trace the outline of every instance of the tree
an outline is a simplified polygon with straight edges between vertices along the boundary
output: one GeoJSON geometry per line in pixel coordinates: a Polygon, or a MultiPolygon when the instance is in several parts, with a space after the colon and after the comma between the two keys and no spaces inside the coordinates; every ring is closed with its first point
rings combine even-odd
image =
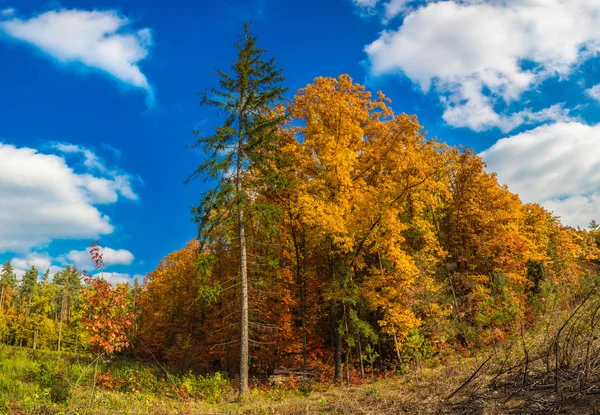
{"type": "Polygon", "coordinates": [[[38,284],[39,274],[36,268],[33,265],[23,276],[20,282],[18,292],[19,312],[20,310],[18,329],[19,345],[22,345],[24,340],[28,338],[29,320],[31,305],[38,284]]]}
{"type": "Polygon", "coordinates": [[[12,297],[12,293],[15,291],[17,284],[17,278],[13,268],[9,259],[4,264],[2,268],[2,272],[0,274],[0,311],[4,310],[5,303],[7,298],[12,297]]]}
{"type": "Polygon", "coordinates": [[[209,156],[186,181],[199,177],[218,181],[215,188],[204,193],[200,205],[192,210],[198,227],[199,240],[203,244],[221,238],[215,231],[224,220],[236,223],[239,248],[240,306],[240,398],[248,392],[249,345],[248,276],[246,226],[248,205],[252,203],[251,195],[258,184],[252,182],[250,171],[263,171],[268,168],[269,162],[264,155],[265,150],[272,147],[277,127],[281,120],[281,116],[272,116],[271,108],[284,94],[282,70],[276,68],[274,59],[263,60],[265,50],[256,48],[256,37],[250,36],[250,24],[244,24],[244,33],[236,45],[237,59],[233,66],[231,75],[221,70],[216,71],[220,86],[202,94],[201,104],[216,107],[225,114],[225,119],[212,136],[205,137],[195,130],[197,140],[194,145],[203,149],[209,156]],[[232,208],[236,214],[231,215],[232,208]]]}
{"type": "MultiPolygon", "coordinates": [[[[129,346],[128,330],[132,326],[134,317],[131,311],[129,288],[127,284],[119,284],[115,287],[101,277],[93,277],[84,271],[84,279],[88,286],[82,291],[89,311],[83,320],[84,325],[90,336],[90,344],[94,353],[99,357],[105,354],[109,356],[129,346]]],[[[96,270],[103,268],[104,264],[99,243],[95,242],[90,245],[90,256],[95,265],[96,270]]]]}
{"type": "MultiPolygon", "coordinates": [[[[342,350],[344,341],[347,366],[351,350],[368,331],[359,317],[366,318],[373,314],[381,314],[375,321],[385,333],[394,337],[402,336],[418,323],[411,308],[411,290],[419,273],[413,260],[407,253],[404,233],[409,226],[401,221],[405,206],[416,191],[429,184],[444,167],[444,159],[439,156],[446,148],[432,140],[426,140],[415,117],[404,114],[395,115],[387,104],[389,100],[381,92],[375,97],[345,74],[337,78],[317,78],[314,83],[299,91],[289,109],[293,120],[283,134],[287,140],[283,149],[293,160],[286,169],[291,183],[292,203],[286,203],[292,218],[290,230],[294,247],[298,245],[294,240],[301,229],[305,229],[312,244],[324,253],[319,259],[322,264],[321,278],[326,287],[322,295],[329,309],[336,378],[341,379],[342,350]]],[[[297,254],[295,262],[297,266],[302,255],[297,254]]],[[[299,268],[299,280],[305,280],[299,268]]]]}
{"type": "Polygon", "coordinates": [[[58,327],[57,350],[61,351],[63,340],[63,325],[66,320],[67,324],[71,319],[72,312],[79,298],[79,294],[81,289],[81,276],[76,267],[68,265],[63,270],[55,274],[53,281],[57,287],[56,304],[58,327]]]}
{"type": "Polygon", "coordinates": [[[28,330],[32,335],[32,349],[42,348],[49,343],[55,333],[54,326],[55,322],[51,318],[56,305],[54,301],[56,294],[56,285],[48,281],[49,276],[49,272],[46,272],[41,282],[37,285],[31,300],[30,311],[30,315],[28,321],[28,330]]]}

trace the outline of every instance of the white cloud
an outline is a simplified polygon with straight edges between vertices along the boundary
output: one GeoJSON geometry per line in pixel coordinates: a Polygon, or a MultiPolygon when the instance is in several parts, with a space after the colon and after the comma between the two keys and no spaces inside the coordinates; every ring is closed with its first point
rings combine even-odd
{"type": "MultiPolygon", "coordinates": [[[[121,249],[116,250],[108,247],[100,247],[99,252],[102,255],[104,264],[107,267],[114,265],[130,265],[134,259],[133,255],[129,250],[121,249]]],[[[65,263],[72,263],[76,265],[78,269],[90,271],[94,269],[94,264],[91,259],[89,249],[79,251],[74,249],[63,257],[61,257],[61,261],[65,263]]]]}
{"type": "Polygon", "coordinates": [[[402,13],[407,10],[407,6],[412,0],[391,0],[385,4],[385,15],[386,19],[390,19],[402,13]]]}
{"type": "Polygon", "coordinates": [[[64,158],[53,154],[43,154],[34,149],[0,143],[0,251],[25,252],[32,248],[44,245],[56,239],[90,239],[113,232],[109,217],[98,210],[95,204],[115,202],[121,195],[132,200],[131,190],[117,177],[104,177],[86,172],[79,174],[70,166],[64,158]]]}
{"type": "Polygon", "coordinates": [[[125,273],[109,272],[101,272],[93,275],[93,276],[102,278],[109,282],[110,284],[115,285],[121,283],[126,283],[133,284],[135,277],[133,279],[129,274],[125,273]]]}
{"type": "MultiPolygon", "coordinates": [[[[46,271],[49,270],[49,278],[51,281],[56,273],[62,271],[63,268],[58,266],[53,265],[49,265],[49,266],[45,268],[41,268],[37,265],[33,264],[38,271],[39,279],[41,279],[46,271]]],[[[14,267],[14,271],[17,278],[20,281],[25,273],[31,268],[31,265],[25,268],[14,267]]],[[[17,258],[14,260],[18,262],[17,258]]]]}
{"type": "Polygon", "coordinates": [[[10,16],[14,15],[15,11],[15,9],[13,8],[7,8],[0,11],[0,16],[6,17],[10,17],[10,16]]]}
{"type": "Polygon", "coordinates": [[[525,202],[533,202],[541,204],[562,218],[563,223],[573,226],[585,227],[592,218],[600,221],[600,124],[592,126],[577,122],[569,122],[541,126],[526,132],[502,139],[481,154],[488,166],[488,170],[497,172],[499,181],[507,184],[512,191],[518,193],[525,202]]]}
{"type": "Polygon", "coordinates": [[[150,91],[152,91],[147,79],[138,65],[148,54],[153,40],[149,29],[133,30],[130,26],[130,21],[115,11],[58,10],[43,13],[25,20],[14,18],[0,22],[0,29],[13,38],[29,43],[62,62],[68,63],[75,62],[106,72],[122,82],[150,91]]]}
{"type": "Polygon", "coordinates": [[[97,177],[90,174],[84,174],[80,175],[80,179],[83,183],[85,189],[87,189],[89,198],[95,203],[113,203],[117,200],[119,195],[131,200],[137,200],[139,196],[132,190],[131,180],[129,175],[113,169],[108,169],[100,158],[88,148],[68,143],[56,143],[52,146],[62,153],[73,154],[81,154],[84,158],[83,165],[87,169],[108,177],[97,177]]]}
{"type": "Polygon", "coordinates": [[[14,258],[11,262],[14,267],[26,270],[34,266],[38,271],[43,272],[51,266],[52,259],[46,254],[44,253],[30,253],[23,258],[14,258]]]}
{"type": "MultiPolygon", "coordinates": [[[[518,121],[523,123],[562,119],[564,115],[549,108],[537,112],[530,109],[527,117],[511,114],[498,114],[495,108],[499,103],[508,106],[520,99],[523,92],[532,90],[544,80],[555,76],[566,78],[578,64],[600,52],[600,3],[596,0],[513,0],[467,1],[452,0],[430,3],[406,14],[401,26],[396,30],[384,30],[377,39],[365,47],[374,76],[403,73],[426,93],[433,88],[440,96],[445,109],[444,118],[451,125],[468,127],[478,131],[498,126],[505,131],[518,126],[518,121]]],[[[389,1],[386,6],[399,5],[403,2],[389,1]]]]}
{"type": "Polygon", "coordinates": [[[600,101],[600,84],[598,84],[593,87],[586,90],[586,93],[592,98],[598,101],[600,101]]]}
{"type": "Polygon", "coordinates": [[[364,8],[370,8],[375,6],[378,2],[378,0],[353,0],[353,2],[356,6],[364,8]]]}

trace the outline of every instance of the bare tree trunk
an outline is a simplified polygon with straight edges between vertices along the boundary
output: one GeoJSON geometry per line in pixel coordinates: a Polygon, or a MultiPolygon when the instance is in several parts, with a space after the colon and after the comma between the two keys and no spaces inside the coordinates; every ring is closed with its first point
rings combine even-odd
{"type": "Polygon", "coordinates": [[[5,288],[3,285],[0,296],[0,311],[2,311],[4,306],[5,288]]]}
{"type": "Polygon", "coordinates": [[[238,222],[238,233],[240,245],[240,269],[241,303],[241,319],[240,342],[240,381],[239,394],[240,398],[248,393],[249,361],[249,309],[248,304],[249,300],[248,291],[247,259],[246,246],[246,237],[244,219],[244,211],[241,198],[243,190],[242,181],[243,158],[242,149],[243,139],[241,129],[241,125],[238,137],[238,147],[237,170],[236,174],[237,178],[236,188],[237,192],[238,222]]]}
{"type": "Polygon", "coordinates": [[[453,302],[453,309],[456,317],[459,322],[462,322],[461,314],[460,311],[456,294],[453,281],[451,272],[447,269],[448,265],[447,263],[446,265],[446,271],[448,283],[450,289],[452,294],[453,302]]]}
{"type": "Polygon", "coordinates": [[[306,318],[306,309],[303,291],[303,288],[301,288],[302,316],[302,327],[303,339],[302,337],[303,344],[302,342],[303,348],[303,368],[307,367],[307,341],[306,318]]]}
{"type": "Polygon", "coordinates": [[[63,323],[65,311],[65,296],[63,292],[63,294],[61,303],[60,318],[59,327],[58,338],[57,351],[61,351],[62,330],[63,323]]]}
{"type": "Polygon", "coordinates": [[[301,258],[300,251],[296,234],[292,223],[291,225],[291,232],[295,250],[296,264],[296,280],[299,287],[299,293],[301,308],[302,339],[303,351],[303,368],[306,368],[307,364],[307,342],[306,319],[306,309],[304,289],[305,289],[305,283],[304,279],[302,275],[302,268],[300,258],[301,258]]]}
{"type": "MultiPolygon", "coordinates": [[[[351,348],[349,344],[348,347],[346,354],[346,381],[350,383],[350,362],[351,348]]],[[[346,307],[344,303],[343,307],[344,313],[343,319],[344,319],[345,330],[346,336],[350,336],[349,329],[347,319],[346,307]]]]}
{"type": "Polygon", "coordinates": [[[359,359],[360,365],[360,369],[361,379],[364,379],[364,368],[362,351],[362,347],[360,337],[359,335],[358,340],[359,359]]]}
{"type": "Polygon", "coordinates": [[[348,349],[346,352],[346,382],[350,383],[350,359],[351,361],[350,347],[348,347],[348,349]]]}
{"type": "Polygon", "coordinates": [[[340,312],[338,309],[335,313],[334,333],[334,352],[335,372],[334,374],[335,380],[341,380],[342,376],[341,363],[341,347],[342,339],[340,331],[340,324],[339,326],[340,318],[340,312]]]}
{"type": "Polygon", "coordinates": [[[400,364],[402,363],[401,357],[398,345],[396,333],[394,332],[393,336],[394,344],[394,348],[396,352],[396,355],[397,359],[400,364]]]}
{"type": "MultiPolygon", "coordinates": [[[[380,362],[380,369],[383,370],[384,368],[384,357],[382,353],[381,340],[380,334],[378,334],[378,347],[380,362]]],[[[372,363],[372,370],[373,368],[373,364],[375,363],[372,363]]]]}

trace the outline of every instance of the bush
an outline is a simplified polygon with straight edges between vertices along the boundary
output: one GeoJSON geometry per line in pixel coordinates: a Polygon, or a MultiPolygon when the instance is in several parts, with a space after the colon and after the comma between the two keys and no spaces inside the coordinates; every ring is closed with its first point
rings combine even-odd
{"type": "Polygon", "coordinates": [[[28,374],[33,377],[42,390],[47,390],[51,401],[54,403],[67,403],[70,399],[72,395],[71,387],[66,377],[64,372],[57,367],[53,369],[48,363],[42,363],[34,369],[34,370],[28,374]]]}
{"type": "Polygon", "coordinates": [[[208,375],[204,376],[200,375],[195,375],[190,371],[182,376],[179,382],[179,388],[190,396],[198,397],[208,403],[218,403],[222,401],[224,396],[232,390],[230,383],[225,375],[221,372],[217,372],[212,375],[208,375]]]}
{"type": "Polygon", "coordinates": [[[50,398],[53,403],[63,404],[64,403],[68,403],[72,396],[72,392],[71,387],[68,381],[60,377],[55,377],[55,380],[53,384],[50,388],[50,398]]]}

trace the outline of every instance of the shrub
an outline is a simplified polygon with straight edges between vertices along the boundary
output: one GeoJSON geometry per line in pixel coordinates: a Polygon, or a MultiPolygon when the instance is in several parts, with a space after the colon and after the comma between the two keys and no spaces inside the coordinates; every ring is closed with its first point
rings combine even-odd
{"type": "Polygon", "coordinates": [[[53,384],[50,388],[50,398],[53,403],[61,404],[66,403],[70,400],[72,396],[72,392],[71,387],[68,381],[60,377],[55,377],[55,380],[53,384]]]}
{"type": "Polygon", "coordinates": [[[232,390],[230,383],[225,375],[221,372],[217,372],[211,375],[201,376],[203,375],[194,375],[191,371],[181,376],[179,388],[180,389],[190,396],[198,397],[209,403],[218,403],[222,401],[224,396],[232,390]]]}

